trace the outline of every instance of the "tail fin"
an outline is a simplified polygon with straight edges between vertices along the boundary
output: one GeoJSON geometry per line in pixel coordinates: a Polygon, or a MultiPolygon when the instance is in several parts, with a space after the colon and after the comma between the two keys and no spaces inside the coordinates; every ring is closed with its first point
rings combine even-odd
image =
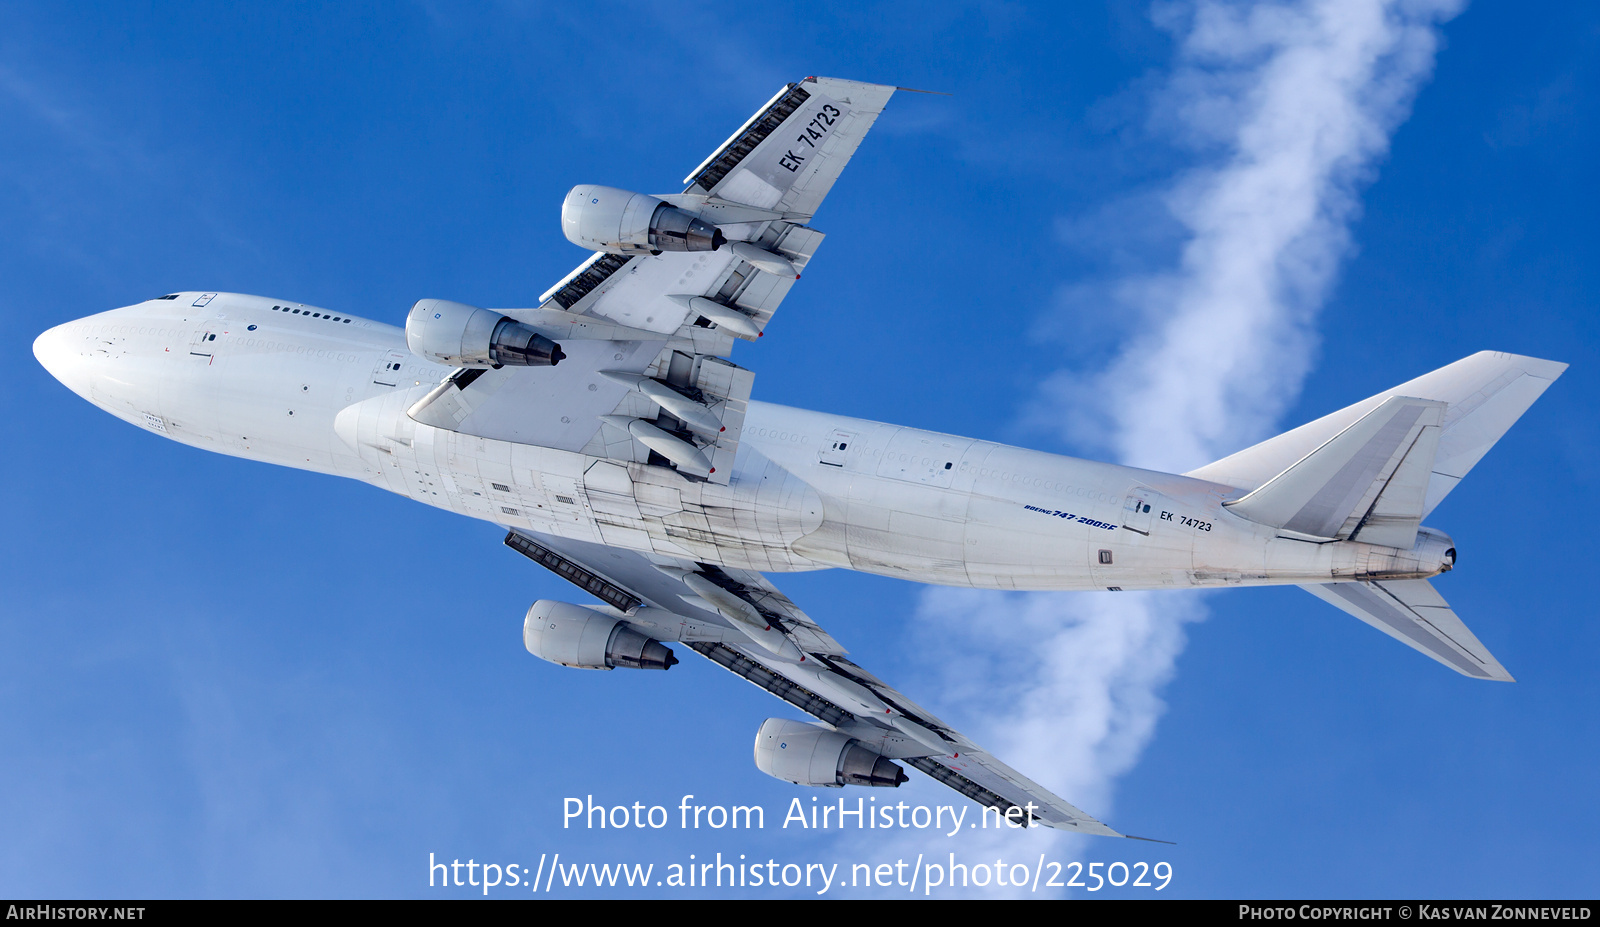
{"type": "Polygon", "coordinates": [[[1486,350],[1466,358],[1196,470],[1186,475],[1251,491],[1260,489],[1394,397],[1413,397],[1447,403],[1422,504],[1421,517],[1428,515],[1566,368],[1564,363],[1486,350]]]}
{"type": "Polygon", "coordinates": [[[1305,590],[1356,617],[1394,638],[1467,676],[1500,681],[1515,681],[1512,677],[1456,615],[1427,580],[1404,580],[1400,581],[1358,582],[1300,586],[1305,590]]]}

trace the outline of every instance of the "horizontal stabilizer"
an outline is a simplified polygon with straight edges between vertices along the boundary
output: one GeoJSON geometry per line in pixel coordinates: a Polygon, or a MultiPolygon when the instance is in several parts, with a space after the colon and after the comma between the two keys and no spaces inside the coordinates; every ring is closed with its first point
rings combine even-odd
{"type": "Polygon", "coordinates": [[[1360,534],[1358,540],[1408,549],[1413,545],[1447,405],[1442,402],[1396,396],[1388,399],[1242,499],[1226,504],[1232,513],[1255,522],[1312,538],[1345,539],[1360,534]]]}
{"type": "Polygon", "coordinates": [[[1428,580],[1410,580],[1302,585],[1301,588],[1341,609],[1394,638],[1467,676],[1498,681],[1515,680],[1464,624],[1428,580]]]}

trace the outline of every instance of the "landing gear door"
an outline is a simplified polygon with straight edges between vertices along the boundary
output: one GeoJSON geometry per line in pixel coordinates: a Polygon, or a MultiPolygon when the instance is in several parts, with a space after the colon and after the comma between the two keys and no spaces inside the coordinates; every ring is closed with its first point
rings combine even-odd
{"type": "Polygon", "coordinates": [[[1123,527],[1143,535],[1149,535],[1153,511],[1159,507],[1160,495],[1154,491],[1142,488],[1136,488],[1129,493],[1125,499],[1122,523],[1123,527]]]}

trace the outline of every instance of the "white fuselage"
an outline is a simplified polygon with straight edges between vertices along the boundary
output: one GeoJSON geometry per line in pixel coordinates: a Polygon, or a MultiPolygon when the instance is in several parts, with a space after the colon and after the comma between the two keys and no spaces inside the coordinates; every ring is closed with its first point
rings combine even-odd
{"type": "Polygon", "coordinates": [[[451,372],[409,352],[402,329],[296,303],[238,295],[185,293],[87,317],[41,334],[34,351],[50,372],[85,399],[134,424],[195,447],[364,481],[423,502],[501,525],[719,565],[771,572],[841,567],[942,585],[1008,589],[1124,589],[1332,581],[1433,575],[1442,569],[1440,536],[1424,530],[1412,552],[1353,542],[1316,543],[1279,537],[1276,530],[1233,516],[1221,503],[1238,492],[1214,483],[754,401],[750,403],[729,484],[688,480],[668,467],[611,461],[578,453],[478,437],[419,424],[405,412],[451,372]]]}

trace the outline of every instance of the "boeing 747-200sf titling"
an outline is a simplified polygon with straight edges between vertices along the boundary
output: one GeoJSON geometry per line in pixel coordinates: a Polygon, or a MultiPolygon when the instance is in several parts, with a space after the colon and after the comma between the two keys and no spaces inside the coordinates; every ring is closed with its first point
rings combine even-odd
{"type": "Polygon", "coordinates": [[[666,643],[679,643],[820,720],[766,720],[755,737],[755,764],[767,774],[805,786],[898,786],[908,765],[1017,822],[1110,836],[1118,833],[1008,766],[845,656],[846,650],[762,574],[840,567],[935,584],[1009,590],[1116,590],[1295,584],[1465,676],[1512,679],[1428,581],[1456,561],[1451,537],[1421,522],[1563,370],[1565,364],[1495,352],[1476,354],[1185,475],[1145,471],[751,400],[753,373],[726,360],[736,339],[756,340],[823,241],[811,218],[897,87],[812,77],[784,88],[686,178],[686,192],[652,197],[601,186],[573,187],[560,212],[566,237],[595,253],[527,309],[488,310],[434,298],[415,303],[403,328],[280,299],[211,292],[179,292],[53,327],[34,342],[36,358],[75,393],[126,421],[198,448],[353,478],[508,529],[505,543],[599,600],[587,606],[541,599],[526,612],[523,642],[536,657],[571,667],[665,669],[678,662],[666,643]]]}

